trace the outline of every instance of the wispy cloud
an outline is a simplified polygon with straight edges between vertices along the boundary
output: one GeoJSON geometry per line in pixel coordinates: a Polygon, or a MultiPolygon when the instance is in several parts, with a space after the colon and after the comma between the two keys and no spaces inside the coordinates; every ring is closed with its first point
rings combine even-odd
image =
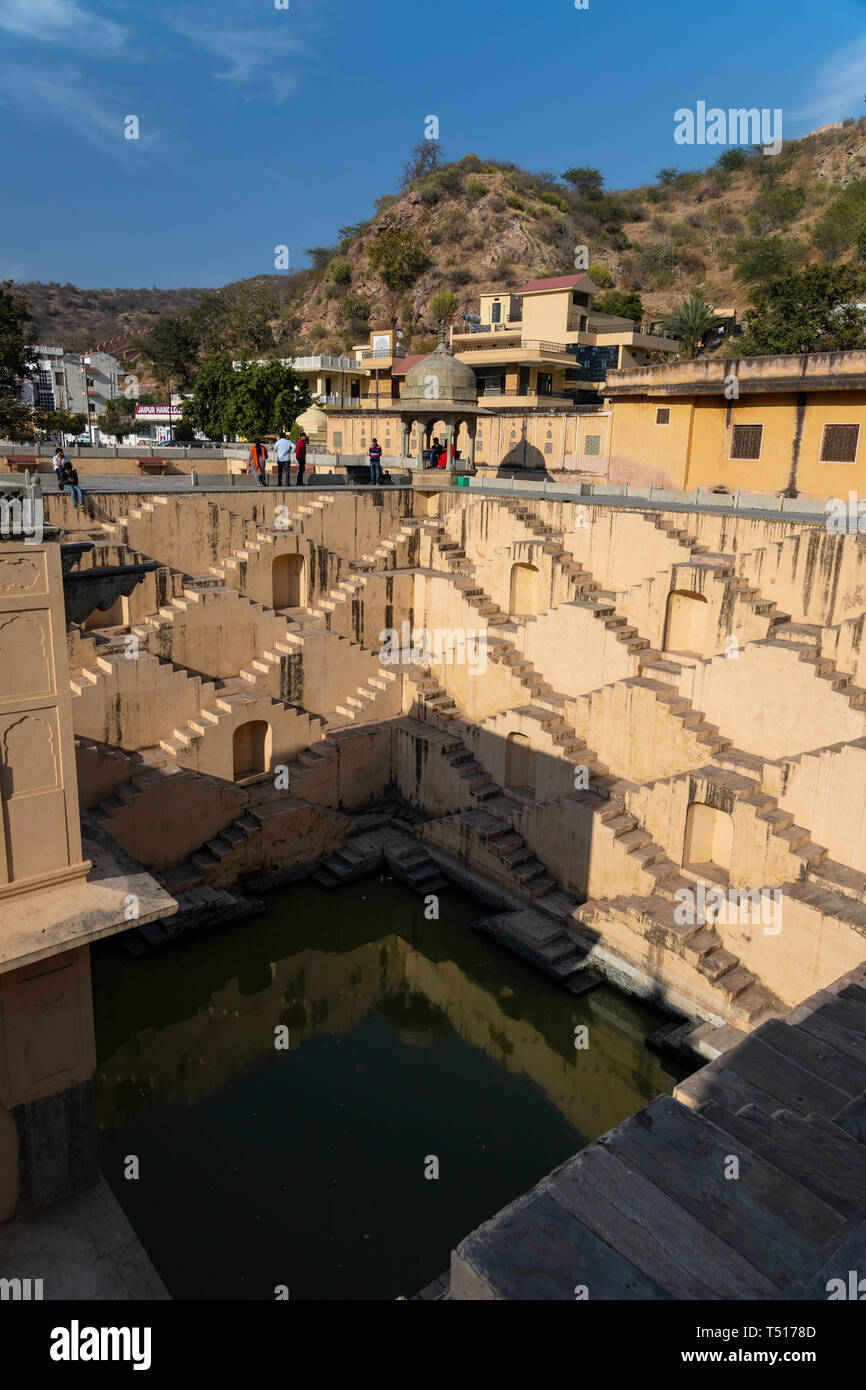
{"type": "Polygon", "coordinates": [[[69,66],[42,73],[22,64],[4,63],[0,65],[0,107],[19,117],[25,109],[29,121],[52,127],[61,124],[73,129],[84,141],[104,153],[122,159],[134,158],[136,153],[154,144],[160,137],[157,131],[148,129],[145,122],[138,141],[124,138],[124,119],[131,112],[121,99],[97,85],[90,74],[69,66]]]}
{"type": "Polygon", "coordinates": [[[862,37],[835,52],[825,61],[817,72],[812,92],[808,95],[806,104],[794,113],[794,117],[820,124],[824,124],[863,114],[866,94],[866,37],[862,37]]]}
{"type": "Polygon", "coordinates": [[[213,71],[212,77],[248,89],[244,94],[252,97],[263,89],[280,103],[300,84],[304,59],[310,63],[316,57],[306,38],[301,36],[300,26],[292,10],[263,10],[258,4],[249,14],[248,22],[238,24],[238,7],[235,2],[223,20],[211,13],[209,19],[189,6],[175,10],[167,16],[167,23],[182,37],[219,61],[220,66],[213,71]]]}
{"type": "Polygon", "coordinates": [[[72,0],[0,0],[0,30],[11,36],[30,41],[48,42],[117,48],[124,42],[126,31],[118,24],[101,16],[91,15],[72,0]]]}

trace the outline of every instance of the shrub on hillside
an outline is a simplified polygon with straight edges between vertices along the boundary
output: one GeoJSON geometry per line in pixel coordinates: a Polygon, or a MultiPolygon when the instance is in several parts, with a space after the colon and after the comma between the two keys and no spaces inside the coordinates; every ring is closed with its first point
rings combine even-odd
{"type": "Polygon", "coordinates": [[[334,284],[342,286],[348,285],[351,280],[351,266],[347,261],[339,259],[335,259],[330,262],[329,271],[334,284]]]}
{"type": "Polygon", "coordinates": [[[516,210],[523,210],[523,204],[520,198],[515,193],[508,193],[505,197],[505,205],[516,210]]]}
{"type": "Polygon", "coordinates": [[[371,265],[379,274],[387,288],[395,291],[410,288],[421,273],[432,263],[418,234],[410,229],[386,228],[374,238],[367,252],[371,265]]]}
{"type": "Polygon", "coordinates": [[[744,239],[736,246],[734,266],[734,277],[743,284],[754,284],[764,282],[792,271],[802,256],[802,244],[794,239],[775,236],[771,237],[753,237],[744,239]]]}
{"type": "Polygon", "coordinates": [[[487,192],[487,186],[481,179],[471,178],[466,182],[466,191],[469,196],[477,200],[484,197],[487,192]]]}
{"type": "Polygon", "coordinates": [[[816,224],[813,230],[813,242],[828,260],[837,259],[854,248],[861,258],[866,248],[866,181],[860,181],[849,185],[838,193],[816,224]]]}
{"type": "Polygon", "coordinates": [[[599,288],[603,289],[610,288],[614,282],[613,277],[608,267],[602,263],[591,263],[588,272],[590,278],[599,288]]]}

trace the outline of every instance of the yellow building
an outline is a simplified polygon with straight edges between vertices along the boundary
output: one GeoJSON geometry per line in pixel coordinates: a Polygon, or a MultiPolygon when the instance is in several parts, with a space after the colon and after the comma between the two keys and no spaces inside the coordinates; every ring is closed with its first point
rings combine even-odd
{"type": "Polygon", "coordinates": [[[473,367],[479,382],[479,396],[489,408],[513,406],[517,402],[532,408],[600,402],[601,385],[610,370],[646,364],[652,352],[677,352],[678,344],[675,339],[645,330],[628,319],[601,314],[592,309],[592,300],[599,290],[586,273],[530,281],[514,292],[481,295],[479,323],[464,331],[451,331],[451,346],[456,355],[473,367]]]}
{"type": "Polygon", "coordinates": [[[827,498],[866,490],[866,452],[858,438],[866,417],[866,351],[729,359],[713,357],[648,368],[628,368],[610,373],[604,393],[613,404],[609,480],[684,489],[716,485],[764,493],[790,491],[827,498]]]}

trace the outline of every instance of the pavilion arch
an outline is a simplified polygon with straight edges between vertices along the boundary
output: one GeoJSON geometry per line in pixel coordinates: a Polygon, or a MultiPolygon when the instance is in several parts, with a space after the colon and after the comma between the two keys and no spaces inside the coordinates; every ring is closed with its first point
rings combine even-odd
{"type": "Polygon", "coordinates": [[[682,866],[695,868],[705,865],[712,865],[728,874],[731,870],[734,830],[733,818],[729,813],[705,803],[694,802],[689,805],[687,813],[682,866]]]}
{"type": "Polygon", "coordinates": [[[293,608],[299,607],[306,601],[305,590],[305,557],[297,552],[274,556],[272,568],[272,605],[274,609],[293,608]]]}
{"type": "Polygon", "coordinates": [[[532,749],[528,737],[518,732],[510,732],[507,736],[505,758],[505,786],[511,788],[526,788],[533,789],[535,784],[532,749]]]}
{"type": "Polygon", "coordinates": [[[512,565],[510,581],[509,614],[516,616],[536,616],[539,610],[539,572],[536,566],[521,561],[512,565]]]}
{"type": "Polygon", "coordinates": [[[709,609],[706,597],[693,590],[677,589],[668,594],[663,647],[665,651],[703,656],[706,644],[706,632],[709,609]]]}
{"type": "Polygon", "coordinates": [[[244,779],[270,771],[272,745],[272,737],[269,723],[264,720],[252,720],[244,723],[235,728],[233,735],[233,773],[235,781],[244,779]]]}

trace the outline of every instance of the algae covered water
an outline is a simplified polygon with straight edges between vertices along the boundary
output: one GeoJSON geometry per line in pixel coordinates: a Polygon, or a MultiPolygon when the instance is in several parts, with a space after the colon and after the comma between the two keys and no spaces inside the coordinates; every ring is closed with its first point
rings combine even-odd
{"type": "Polygon", "coordinates": [[[644,1038],[664,1021],[658,1012],[604,985],[578,999],[470,929],[486,910],[454,887],[440,893],[440,920],[425,920],[423,900],[397,882],[377,876],[329,893],[308,880],[268,894],[265,914],[133,961],[115,940],[93,949],[93,980],[97,1043],[96,1101],[102,1169],[174,1299],[274,1299],[279,1287],[292,1299],[388,1299],[412,1295],[448,1267],[451,1249],[460,1239],[585,1144],[663,1091],[670,1092],[682,1073],[647,1049],[644,1038]],[[586,1048],[575,1048],[575,1029],[587,1025],[586,1048]]]}

